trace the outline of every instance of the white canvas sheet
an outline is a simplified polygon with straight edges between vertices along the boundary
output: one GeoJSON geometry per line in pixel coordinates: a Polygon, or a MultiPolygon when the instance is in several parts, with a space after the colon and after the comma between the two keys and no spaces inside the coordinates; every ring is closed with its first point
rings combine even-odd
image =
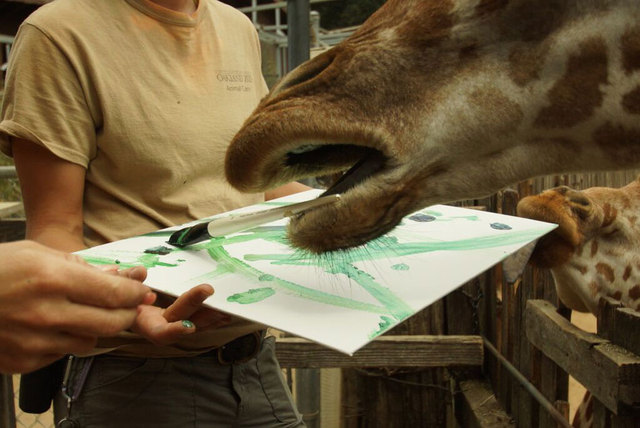
{"type": "MultiPolygon", "coordinates": [[[[153,288],[176,296],[201,283],[211,283],[216,293],[204,303],[214,308],[309,339],[350,355],[373,339],[556,227],[552,224],[475,210],[436,205],[406,217],[395,230],[361,248],[318,256],[306,254],[286,245],[286,220],[270,223],[245,231],[199,243],[182,249],[169,245],[167,241],[172,232],[193,223],[107,244],[78,252],[92,264],[118,264],[123,267],[143,265],[148,268],[147,284],[153,288]]],[[[252,211],[310,199],[320,192],[311,191],[237,210],[231,213],[252,211]]]]}

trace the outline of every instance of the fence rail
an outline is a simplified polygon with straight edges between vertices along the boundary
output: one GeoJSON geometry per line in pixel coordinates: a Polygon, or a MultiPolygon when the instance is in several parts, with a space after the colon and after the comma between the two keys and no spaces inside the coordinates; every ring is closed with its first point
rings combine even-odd
{"type": "Polygon", "coordinates": [[[13,179],[17,178],[17,174],[16,170],[14,166],[0,166],[0,179],[13,179]]]}

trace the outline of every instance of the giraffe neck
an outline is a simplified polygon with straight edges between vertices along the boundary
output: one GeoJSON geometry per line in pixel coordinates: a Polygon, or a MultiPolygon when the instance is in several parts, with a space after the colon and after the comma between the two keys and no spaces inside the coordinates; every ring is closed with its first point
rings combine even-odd
{"type": "Polygon", "coordinates": [[[600,188],[592,188],[581,192],[592,202],[594,215],[599,221],[581,223],[577,228],[583,239],[568,262],[552,268],[554,278],[559,286],[558,290],[559,294],[565,294],[565,301],[577,302],[578,307],[581,302],[585,310],[597,314],[600,297],[609,297],[621,302],[627,307],[640,311],[640,181],[637,180],[620,189],[600,188]]]}
{"type": "Polygon", "coordinates": [[[521,157],[514,157],[515,168],[529,170],[528,176],[544,174],[549,168],[563,172],[569,170],[600,170],[634,166],[640,163],[640,55],[640,3],[631,1],[586,1],[548,0],[544,1],[515,1],[457,2],[469,6],[459,10],[458,15],[470,15],[468,7],[474,3],[476,14],[454,25],[455,42],[462,46],[475,46],[477,60],[470,61],[440,97],[442,104],[434,108],[437,119],[430,121],[430,128],[425,134],[439,136],[445,143],[436,143],[440,148],[450,141],[459,142],[461,133],[476,131],[476,141],[483,141],[484,153],[522,153],[521,157]],[[484,17],[476,11],[483,5],[491,12],[484,17]],[[539,164],[530,161],[541,156],[545,159],[539,164]]]}

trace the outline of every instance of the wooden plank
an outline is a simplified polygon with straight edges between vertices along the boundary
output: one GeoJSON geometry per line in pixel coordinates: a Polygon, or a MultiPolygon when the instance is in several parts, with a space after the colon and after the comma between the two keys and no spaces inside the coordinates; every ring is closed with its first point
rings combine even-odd
{"type": "Polygon", "coordinates": [[[633,404],[640,401],[640,358],[596,335],[584,332],[557,313],[554,306],[543,300],[533,300],[528,302],[526,312],[526,332],[530,341],[564,370],[573,376],[581,383],[609,409],[617,414],[620,408],[619,403],[633,404]]]}
{"type": "MultiPolygon", "coordinates": [[[[531,269],[530,274],[519,288],[517,296],[518,303],[517,314],[519,321],[518,327],[515,331],[514,340],[518,349],[517,359],[514,359],[514,363],[522,375],[530,381],[534,381],[535,369],[534,363],[535,355],[535,349],[531,344],[523,333],[525,326],[525,311],[526,305],[529,300],[537,297],[535,294],[538,289],[538,273],[535,269],[531,269]]],[[[519,428],[531,428],[539,426],[538,422],[539,408],[538,404],[527,390],[523,388],[517,383],[514,383],[512,388],[517,404],[517,414],[516,419],[519,428]]],[[[514,416],[516,411],[515,403],[514,405],[514,416]]]]}
{"type": "Polygon", "coordinates": [[[640,313],[630,308],[618,308],[615,312],[615,323],[616,331],[611,340],[615,344],[622,347],[635,354],[640,356],[640,334],[637,333],[640,329],[640,313]]]}
{"type": "Polygon", "coordinates": [[[16,423],[14,403],[13,381],[11,375],[0,374],[0,428],[16,428],[16,423]]]}
{"type": "Polygon", "coordinates": [[[599,301],[599,313],[597,319],[597,332],[599,336],[608,340],[614,340],[616,330],[615,321],[615,310],[622,307],[621,302],[608,297],[602,297],[599,301]]]}
{"type": "Polygon", "coordinates": [[[25,220],[2,220],[0,223],[0,242],[6,242],[24,239],[25,235],[26,225],[25,220]]]}
{"type": "Polygon", "coordinates": [[[630,408],[626,407],[622,408],[618,415],[613,414],[609,409],[596,399],[592,401],[593,417],[592,428],[636,428],[639,426],[638,421],[640,421],[640,409],[636,408],[630,408]]]}
{"type": "Polygon", "coordinates": [[[381,336],[358,351],[352,357],[301,338],[277,338],[276,354],[282,367],[308,368],[387,367],[441,367],[464,366],[481,366],[484,358],[482,340],[480,336],[381,336]]]}
{"type": "Polygon", "coordinates": [[[500,428],[515,427],[515,423],[512,417],[506,413],[497,400],[489,382],[484,379],[474,379],[459,382],[460,394],[456,394],[456,418],[459,426],[471,428],[500,428]]]}

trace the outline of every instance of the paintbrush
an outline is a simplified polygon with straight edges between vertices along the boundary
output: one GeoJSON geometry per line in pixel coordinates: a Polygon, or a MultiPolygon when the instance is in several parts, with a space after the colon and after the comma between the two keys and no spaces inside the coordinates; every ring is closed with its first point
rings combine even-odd
{"type": "Polygon", "coordinates": [[[215,237],[223,236],[255,227],[262,224],[293,216],[323,205],[337,202],[341,198],[338,193],[333,195],[323,196],[315,199],[260,211],[227,216],[218,218],[189,227],[184,228],[177,231],[172,234],[167,242],[172,245],[179,247],[183,247],[197,243],[215,237]]]}

